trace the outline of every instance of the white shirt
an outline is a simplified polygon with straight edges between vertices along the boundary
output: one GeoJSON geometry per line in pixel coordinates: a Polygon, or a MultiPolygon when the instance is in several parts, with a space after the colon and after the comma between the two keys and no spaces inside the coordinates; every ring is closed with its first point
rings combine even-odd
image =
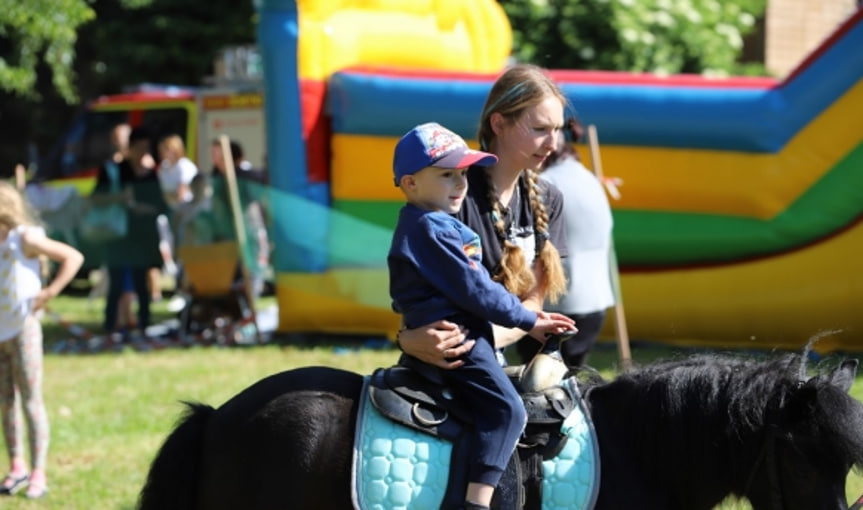
{"type": "Polygon", "coordinates": [[[28,258],[22,251],[22,235],[26,230],[41,235],[45,234],[44,229],[33,226],[29,227],[19,226],[9,232],[6,239],[0,246],[0,342],[9,340],[20,332],[26,318],[32,312],[32,300],[41,291],[42,285],[40,274],[40,267],[38,258],[28,258]]]}
{"type": "MultiPolygon", "coordinates": [[[[158,171],[158,175],[162,191],[168,196],[173,197],[167,203],[173,205],[177,200],[173,199],[180,184],[188,186],[198,172],[198,167],[189,159],[184,157],[179,159],[175,164],[167,160],[163,160],[158,171]]],[[[188,189],[184,195],[180,199],[181,202],[188,202],[192,198],[191,193],[188,189]]]]}
{"type": "Polygon", "coordinates": [[[614,305],[614,296],[612,287],[609,260],[611,245],[613,222],[611,210],[605,191],[595,175],[574,158],[565,156],[539,175],[542,178],[555,185],[564,195],[563,213],[566,227],[568,243],[568,256],[563,261],[568,278],[568,290],[557,305],[547,305],[549,310],[570,314],[585,314],[604,310],[614,305]]]}

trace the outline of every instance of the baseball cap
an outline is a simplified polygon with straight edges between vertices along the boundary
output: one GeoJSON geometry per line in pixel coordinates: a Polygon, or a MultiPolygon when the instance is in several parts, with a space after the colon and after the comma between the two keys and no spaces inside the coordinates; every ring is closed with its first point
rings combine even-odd
{"type": "Polygon", "coordinates": [[[498,158],[492,154],[471,149],[461,137],[437,123],[432,122],[419,125],[415,127],[401,138],[397,144],[394,153],[393,166],[395,183],[397,187],[402,177],[413,174],[429,166],[444,168],[462,168],[473,165],[489,166],[497,162],[498,158]]]}

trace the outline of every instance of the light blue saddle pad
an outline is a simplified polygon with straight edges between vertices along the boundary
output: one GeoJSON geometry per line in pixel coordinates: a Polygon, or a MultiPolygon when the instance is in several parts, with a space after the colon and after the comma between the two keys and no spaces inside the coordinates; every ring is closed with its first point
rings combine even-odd
{"type": "MultiPolygon", "coordinates": [[[[446,492],[452,446],[449,442],[396,423],[379,414],[369,400],[367,390],[369,378],[366,376],[357,419],[353,458],[352,496],[355,510],[438,510],[446,492]]],[[[599,463],[598,448],[593,427],[580,402],[562,424],[561,431],[568,436],[565,446],[554,460],[543,461],[543,510],[590,510],[594,507],[599,485],[599,463]]]]}

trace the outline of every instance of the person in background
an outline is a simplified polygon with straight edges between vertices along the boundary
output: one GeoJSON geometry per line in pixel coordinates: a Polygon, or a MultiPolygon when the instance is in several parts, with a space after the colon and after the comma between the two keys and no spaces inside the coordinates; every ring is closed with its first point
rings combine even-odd
{"type": "MultiPolygon", "coordinates": [[[[567,244],[563,213],[563,198],[559,190],[537,176],[543,162],[555,149],[558,136],[564,121],[565,96],[541,68],[521,63],[508,69],[493,83],[480,116],[478,137],[481,150],[498,156],[498,162],[488,167],[472,167],[468,172],[469,187],[462,208],[455,216],[479,234],[483,248],[482,263],[490,273],[531,310],[541,311],[547,297],[552,303],[567,290],[561,257],[566,257],[567,244]]],[[[465,329],[450,321],[444,320],[400,331],[397,340],[403,351],[428,363],[444,368],[456,368],[463,365],[462,356],[476,344],[465,336],[465,329]]],[[[496,326],[493,334],[497,349],[514,344],[527,335],[522,329],[496,326]]],[[[542,344],[529,337],[523,341],[527,348],[519,351],[525,361],[539,350],[542,344]]]]}
{"type": "Polygon", "coordinates": [[[111,159],[114,163],[119,164],[125,159],[128,148],[129,136],[131,132],[131,126],[126,123],[120,123],[113,127],[110,133],[110,141],[114,151],[111,155],[111,159]]]}
{"type": "Polygon", "coordinates": [[[129,213],[128,234],[122,238],[105,242],[104,248],[109,284],[106,298],[104,328],[109,333],[118,332],[117,308],[127,277],[130,281],[138,300],[137,321],[138,333],[143,336],[150,321],[151,294],[147,274],[150,268],[162,266],[162,256],[158,248],[159,239],[155,217],[161,214],[167,214],[168,210],[154,167],[147,165],[151,150],[151,140],[149,131],[141,127],[131,130],[126,158],[118,165],[122,192],[112,193],[109,172],[104,165],[100,170],[91,200],[96,205],[115,203],[125,204],[129,213]]]}
{"type": "Polygon", "coordinates": [[[177,205],[191,200],[190,184],[192,180],[198,173],[198,168],[186,155],[184,142],[180,136],[174,134],[164,137],[159,143],[158,150],[161,160],[158,170],[158,177],[164,193],[166,202],[172,209],[176,209],[177,205]]]}
{"type": "Polygon", "coordinates": [[[464,510],[488,510],[495,489],[514,450],[526,422],[526,413],[522,400],[497,359],[491,322],[508,327],[519,327],[543,344],[547,335],[573,329],[574,323],[563,315],[530,311],[499,283],[494,281],[481,263],[483,251],[479,235],[451,215],[459,211],[468,189],[467,171],[471,165],[483,168],[497,163],[497,156],[469,149],[462,138],[437,123],[426,123],[416,127],[401,138],[394,151],[394,181],[407,198],[407,204],[401,209],[388,256],[390,291],[395,311],[402,314],[405,327],[414,327],[444,319],[471,328],[469,337],[476,340],[474,348],[462,357],[465,365],[455,370],[442,372],[444,378],[473,412],[475,426],[467,456],[471,463],[464,505],[464,510]]]}
{"type": "MultiPolygon", "coordinates": [[[[249,255],[245,261],[252,276],[251,286],[253,295],[258,296],[263,292],[266,276],[270,263],[269,256],[271,249],[267,227],[268,223],[267,188],[268,177],[265,171],[255,168],[245,157],[242,145],[235,141],[230,141],[229,146],[234,168],[243,217],[249,243],[246,251],[249,255]]],[[[226,171],[225,160],[220,140],[214,139],[211,144],[211,148],[214,205],[218,203],[229,204],[226,187],[223,180],[226,171]]],[[[240,280],[241,268],[237,268],[237,279],[240,280]]]]}
{"type": "MultiPolygon", "coordinates": [[[[172,134],[162,138],[159,143],[158,150],[161,161],[157,172],[166,202],[174,214],[182,204],[188,204],[192,199],[191,182],[199,173],[197,166],[186,156],[185,144],[179,135],[172,134]]],[[[160,217],[156,219],[162,226],[160,233],[160,246],[167,271],[178,280],[183,279],[175,262],[175,249],[176,239],[171,236],[172,229],[171,222],[167,217],[160,217]]],[[[148,274],[148,279],[154,300],[161,298],[160,277],[159,268],[151,268],[148,274]]],[[[184,303],[180,303],[181,296],[174,296],[168,306],[169,310],[181,309],[184,303]]]]}
{"type": "MultiPolygon", "coordinates": [[[[133,128],[127,123],[119,123],[112,128],[110,135],[111,144],[114,149],[110,159],[117,164],[123,161],[127,153],[129,142],[129,137],[133,128]]],[[[142,164],[149,167],[154,167],[156,163],[151,154],[148,154],[142,157],[142,164]]]]}
{"type": "MultiPolygon", "coordinates": [[[[232,140],[229,145],[235,172],[238,179],[244,179],[262,184],[267,184],[267,179],[266,173],[262,170],[254,167],[252,163],[246,159],[243,147],[239,142],[232,140]]],[[[213,175],[225,175],[225,161],[219,138],[211,141],[211,159],[213,163],[213,175]]]]}
{"type": "Polygon", "coordinates": [[[209,184],[209,179],[204,173],[200,173],[191,180],[190,187],[192,199],[179,205],[173,212],[172,221],[174,238],[177,246],[186,245],[205,245],[223,240],[216,237],[216,233],[211,225],[213,221],[211,212],[212,208],[212,189],[209,184]]]}
{"type": "MultiPolygon", "coordinates": [[[[117,324],[115,329],[130,331],[137,327],[137,323],[132,311],[136,298],[130,274],[125,273],[122,278],[123,290],[117,304],[117,324]]],[[[110,133],[110,141],[114,151],[109,158],[112,163],[119,165],[128,157],[129,139],[132,129],[128,123],[121,123],[114,126],[110,133]]],[[[108,284],[108,274],[107,267],[103,266],[100,271],[101,275],[100,280],[94,287],[94,291],[98,290],[100,294],[107,293],[108,284]]],[[[150,154],[142,157],[142,164],[151,167],[156,165],[150,154]]]]}
{"type": "Polygon", "coordinates": [[[609,264],[613,224],[612,212],[605,191],[596,176],[581,163],[579,154],[571,144],[580,140],[584,130],[577,119],[571,117],[558,137],[557,149],[546,159],[540,177],[553,184],[563,193],[565,201],[564,213],[568,243],[568,257],[563,261],[568,278],[568,289],[558,304],[548,304],[548,309],[560,312],[575,320],[579,325],[577,334],[560,344],[560,353],[566,365],[571,368],[583,366],[602,328],[607,310],[615,304],[609,264]]]}
{"type": "Polygon", "coordinates": [[[42,393],[43,365],[43,351],[40,312],[52,298],[58,295],[74,277],[84,262],[82,254],[71,246],[48,238],[21,193],[7,182],[0,181],[0,405],[5,442],[10,461],[10,471],[0,484],[0,494],[12,495],[27,487],[27,498],[41,498],[47,491],[46,462],[50,436],[50,428],[42,393]],[[51,283],[42,287],[40,258],[46,258],[59,264],[51,283]],[[30,460],[32,469],[28,471],[23,443],[21,407],[27,424],[30,460]]]}

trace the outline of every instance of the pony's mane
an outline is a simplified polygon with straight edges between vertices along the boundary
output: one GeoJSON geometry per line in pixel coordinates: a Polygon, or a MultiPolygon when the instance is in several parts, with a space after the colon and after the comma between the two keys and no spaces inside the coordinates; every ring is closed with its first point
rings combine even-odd
{"type": "Polygon", "coordinates": [[[829,450],[859,468],[863,468],[863,406],[843,390],[831,383],[830,375],[819,375],[808,383],[807,350],[802,354],[785,354],[762,359],[750,356],[723,354],[701,354],[651,363],[624,373],[611,382],[594,386],[590,391],[613,394],[606,402],[617,401],[615,415],[620,420],[628,420],[639,425],[627,428],[628,444],[644,450],[644,455],[657,455],[651,450],[657,444],[678,444],[688,449],[703,444],[711,438],[727,444],[741,444],[760,437],[764,429],[788,418],[788,409],[803,390],[812,389],[813,407],[807,415],[806,430],[816,434],[829,450]],[[669,441],[659,441],[654,438],[665,438],[669,441]]]}
{"type": "Polygon", "coordinates": [[[631,385],[647,399],[643,399],[644,405],[659,405],[669,417],[693,407],[702,409],[708,415],[715,413],[717,417],[723,416],[727,421],[724,425],[731,431],[740,436],[764,426],[768,417],[767,410],[773,407],[770,402],[781,403],[788,391],[799,386],[801,381],[800,374],[805,372],[805,358],[791,354],[780,356],[764,361],[750,357],[722,354],[698,354],[682,358],[655,362],[621,375],[615,382],[631,385]]]}

